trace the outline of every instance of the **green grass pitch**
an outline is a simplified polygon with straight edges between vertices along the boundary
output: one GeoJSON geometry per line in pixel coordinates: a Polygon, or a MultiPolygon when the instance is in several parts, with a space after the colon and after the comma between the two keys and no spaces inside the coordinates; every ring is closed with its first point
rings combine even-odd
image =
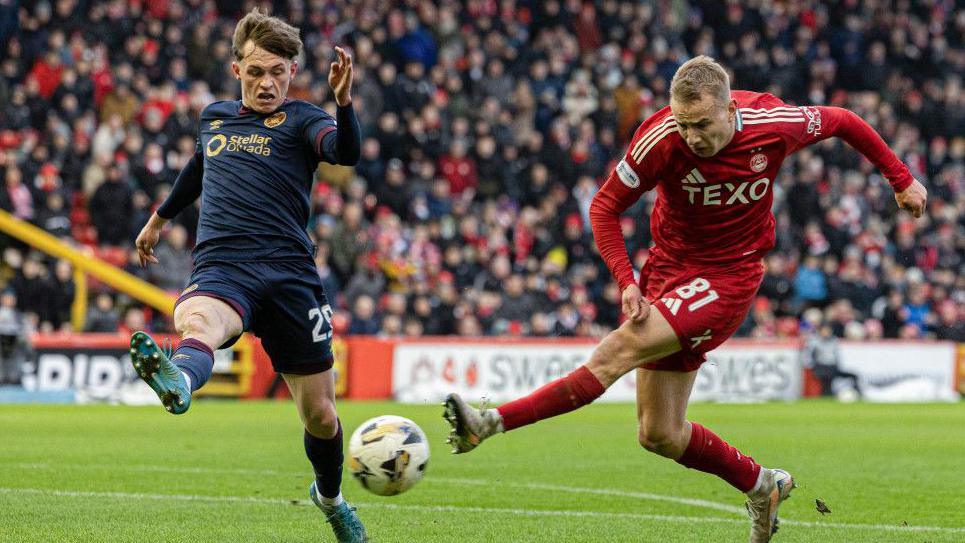
{"type": "MultiPolygon", "coordinates": [[[[332,541],[331,531],[306,499],[311,470],[303,452],[300,424],[290,402],[197,402],[184,417],[169,416],[161,407],[83,406],[0,406],[0,542],[299,542],[332,541]]],[[[385,499],[367,493],[346,473],[344,493],[358,508],[374,542],[746,542],[748,523],[742,511],[742,496],[721,481],[645,452],[635,441],[635,411],[632,405],[598,405],[496,438],[467,455],[451,456],[444,442],[447,429],[438,406],[343,402],[339,407],[347,433],[368,417],[393,413],[414,419],[429,434],[433,453],[425,480],[405,495],[385,499]]],[[[764,464],[789,469],[801,485],[781,509],[783,524],[774,543],[965,542],[965,405],[847,405],[809,401],[791,404],[693,405],[689,414],[764,464]],[[825,501],[833,512],[823,517],[815,511],[815,497],[825,501]]]]}

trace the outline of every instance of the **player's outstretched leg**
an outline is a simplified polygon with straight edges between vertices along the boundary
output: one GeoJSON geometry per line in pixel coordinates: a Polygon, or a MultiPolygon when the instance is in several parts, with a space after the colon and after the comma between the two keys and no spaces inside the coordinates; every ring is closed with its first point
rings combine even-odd
{"type": "Polygon", "coordinates": [[[309,495],[313,502],[324,514],[327,522],[331,524],[332,528],[339,543],[364,543],[369,541],[364,526],[356,513],[356,509],[343,500],[336,505],[328,505],[324,503],[316,482],[312,482],[309,488],[309,495]]]}
{"type": "Polygon", "coordinates": [[[767,543],[778,529],[778,510],[781,503],[789,497],[790,493],[796,485],[791,475],[783,470],[762,468],[759,488],[749,493],[746,507],[752,523],[749,541],[753,543],[767,543]]]}
{"type": "Polygon", "coordinates": [[[147,333],[139,331],[133,334],[130,343],[130,350],[132,363],[136,372],[154,391],[158,396],[166,409],[173,414],[181,414],[189,410],[191,398],[191,390],[180,368],[170,361],[169,355],[147,333]]]}
{"type": "Polygon", "coordinates": [[[538,389],[531,394],[507,403],[495,409],[476,409],[470,406],[457,394],[449,394],[444,403],[444,416],[452,427],[448,440],[454,454],[464,453],[473,449],[486,439],[497,433],[507,431],[572,411],[590,403],[604,393],[606,387],[585,364],[569,374],[538,389]]]}
{"type": "Polygon", "coordinates": [[[653,311],[644,322],[626,321],[616,330],[607,335],[594,350],[589,362],[567,375],[547,384],[528,395],[509,402],[495,409],[474,409],[456,394],[449,394],[444,403],[444,417],[452,427],[448,440],[453,447],[452,452],[456,454],[471,451],[484,440],[499,432],[506,432],[578,409],[595,401],[618,379],[638,366],[679,351],[679,342],[673,329],[659,312],[653,311]]]}

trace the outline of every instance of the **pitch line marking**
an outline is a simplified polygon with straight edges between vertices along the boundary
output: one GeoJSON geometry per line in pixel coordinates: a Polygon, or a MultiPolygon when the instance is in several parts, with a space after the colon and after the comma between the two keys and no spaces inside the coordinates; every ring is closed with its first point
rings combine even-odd
{"type": "Polygon", "coordinates": [[[675,503],[718,510],[743,516],[747,514],[743,508],[706,500],[691,498],[685,498],[642,492],[605,488],[589,488],[573,487],[551,484],[530,482],[526,483],[502,481],[486,481],[475,479],[433,478],[434,481],[452,484],[465,484],[483,486],[503,486],[539,490],[585,494],[603,495],[675,503]]]}
{"type": "MultiPolygon", "coordinates": [[[[456,512],[463,513],[502,514],[539,517],[546,516],[570,517],[611,518],[634,520],[652,520],[688,523],[745,524],[747,520],[713,517],[699,517],[617,512],[598,512],[594,511],[493,508],[473,506],[400,504],[370,502],[355,502],[359,506],[403,511],[456,512]]],[[[0,494],[28,494],[58,497],[102,498],[221,503],[246,503],[260,505],[313,505],[309,500],[293,500],[237,496],[211,496],[176,494],[160,494],[56,490],[36,488],[18,488],[0,487],[0,494]]],[[[815,528],[871,530],[875,531],[965,533],[965,528],[922,526],[903,526],[860,524],[828,523],[789,520],[781,519],[782,525],[794,525],[815,528]]]]}
{"type": "MultiPolygon", "coordinates": [[[[746,514],[743,508],[706,500],[610,488],[574,487],[534,482],[490,481],[477,479],[433,477],[425,480],[435,483],[457,485],[498,486],[572,493],[621,497],[671,503],[718,510],[743,516],[746,514]]],[[[256,470],[250,469],[149,466],[126,465],[122,466],[96,464],[69,465],[70,469],[104,469],[140,472],[182,473],[187,474],[221,473],[226,474],[284,476],[302,477],[311,472],[304,472],[269,470],[256,470]]],[[[13,465],[22,469],[55,469],[53,465],[45,463],[18,463],[13,465]]],[[[65,465],[58,465],[56,469],[63,469],[65,465]]]]}

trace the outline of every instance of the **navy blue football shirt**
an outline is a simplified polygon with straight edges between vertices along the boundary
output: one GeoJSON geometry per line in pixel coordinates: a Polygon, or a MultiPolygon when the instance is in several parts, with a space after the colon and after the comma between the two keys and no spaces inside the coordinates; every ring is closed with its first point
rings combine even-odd
{"type": "Polygon", "coordinates": [[[179,176],[168,198],[156,211],[160,217],[170,219],[200,194],[202,201],[194,258],[196,264],[206,261],[290,260],[312,255],[312,245],[306,231],[310,210],[310,193],[315,169],[321,160],[336,164],[354,164],[359,156],[360,133],[352,105],[338,107],[337,120],[319,107],[300,100],[287,100],[271,114],[261,114],[245,108],[239,100],[212,103],[203,110],[200,119],[197,153],[179,176]]]}

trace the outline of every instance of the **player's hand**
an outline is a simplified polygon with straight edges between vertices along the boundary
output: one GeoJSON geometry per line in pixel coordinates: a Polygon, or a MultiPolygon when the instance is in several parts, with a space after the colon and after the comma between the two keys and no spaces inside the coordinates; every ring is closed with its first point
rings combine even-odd
{"type": "Polygon", "coordinates": [[[903,191],[896,193],[895,198],[900,209],[904,209],[910,212],[916,218],[920,218],[925,209],[927,201],[927,190],[916,178],[910,186],[903,191]]]}
{"type": "Polygon", "coordinates": [[[632,283],[622,292],[622,309],[627,318],[633,322],[642,322],[646,320],[650,312],[650,304],[643,296],[638,285],[632,283]]]}
{"type": "Polygon", "coordinates": [[[141,267],[146,267],[148,263],[159,263],[158,259],[154,256],[153,251],[154,246],[158,243],[163,225],[166,221],[162,219],[155,213],[148,221],[137,236],[135,243],[141,267]]]}
{"type": "Polygon", "coordinates": [[[336,103],[340,106],[348,105],[351,101],[351,87],[353,75],[352,57],[340,47],[335,47],[335,51],[337,55],[337,60],[331,63],[328,79],[330,86],[334,91],[336,103]]]}

